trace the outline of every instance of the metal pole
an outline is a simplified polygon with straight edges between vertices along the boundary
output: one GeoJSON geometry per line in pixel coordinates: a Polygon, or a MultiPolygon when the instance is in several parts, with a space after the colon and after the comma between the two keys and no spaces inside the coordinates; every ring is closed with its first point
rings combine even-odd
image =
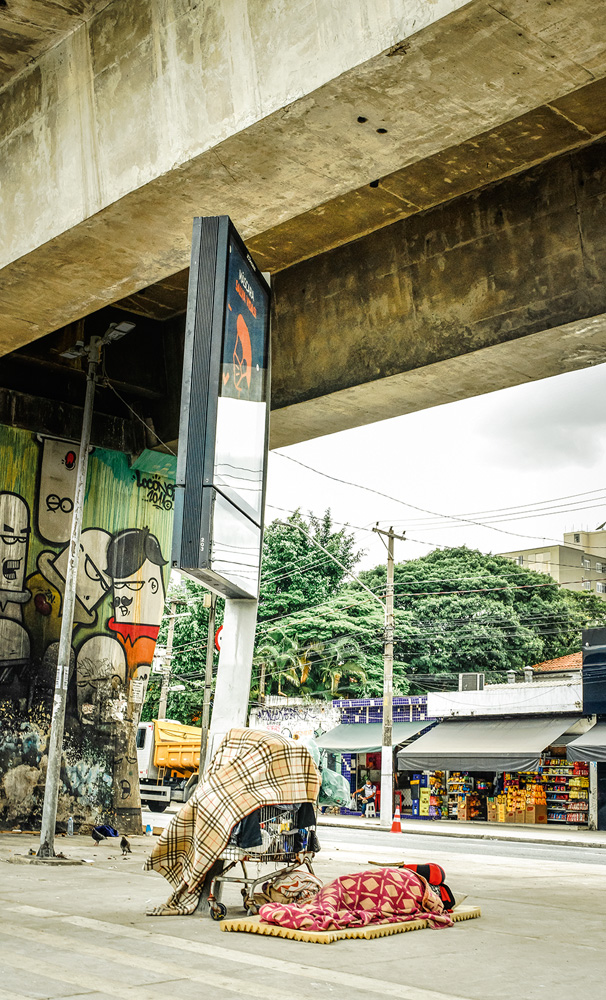
{"type": "Polygon", "coordinates": [[[88,365],[86,391],[69,549],[64,595],[52,717],[49,737],[48,756],[40,841],[38,857],[51,858],[55,856],[54,845],[67,695],[71,653],[71,647],[81,532],[87,473],[88,457],[97,369],[100,359],[102,339],[93,336],[86,350],[88,365]]]}
{"type": "Polygon", "coordinates": [[[596,761],[589,761],[589,791],[588,814],[588,830],[598,830],[598,778],[597,771],[598,765],[596,761]]]}
{"type": "Polygon", "coordinates": [[[168,689],[170,680],[173,643],[174,639],[175,614],[178,601],[171,600],[170,604],[171,614],[169,623],[166,652],[164,658],[160,697],[158,711],[158,719],[166,719],[168,689]]]}
{"type": "Polygon", "coordinates": [[[374,532],[387,537],[387,570],[385,612],[384,673],[383,682],[383,704],[381,776],[380,822],[382,827],[391,827],[393,816],[393,652],[394,626],[394,541],[396,537],[404,541],[404,536],[396,535],[391,526],[388,532],[375,527],[374,532]]]}
{"type": "Polygon", "coordinates": [[[202,718],[201,743],[199,769],[199,781],[201,781],[206,765],[210,719],[210,700],[211,696],[214,653],[214,639],[217,596],[212,593],[209,615],[206,655],[204,696],[202,718]]]}

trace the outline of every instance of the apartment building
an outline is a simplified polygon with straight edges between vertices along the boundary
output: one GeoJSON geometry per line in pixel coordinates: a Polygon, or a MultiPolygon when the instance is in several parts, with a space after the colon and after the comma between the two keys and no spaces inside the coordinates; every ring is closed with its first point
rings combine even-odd
{"type": "Polygon", "coordinates": [[[555,544],[542,547],[505,552],[501,554],[532,570],[548,574],[564,587],[571,590],[593,592],[606,601],[606,530],[576,531],[564,533],[562,544],[555,544]]]}

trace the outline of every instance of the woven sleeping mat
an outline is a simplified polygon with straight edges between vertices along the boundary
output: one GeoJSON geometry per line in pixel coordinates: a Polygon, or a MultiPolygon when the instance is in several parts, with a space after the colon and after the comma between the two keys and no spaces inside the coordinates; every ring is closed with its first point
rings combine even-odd
{"type": "MultiPolygon", "coordinates": [[[[429,919],[423,918],[397,923],[368,925],[364,927],[355,927],[341,930],[315,931],[298,930],[267,923],[261,923],[259,916],[221,920],[221,930],[228,932],[241,932],[286,938],[305,942],[329,944],[342,939],[371,939],[421,929],[427,929],[429,919]]],[[[480,907],[461,907],[450,914],[454,923],[470,920],[481,916],[480,907]]]]}

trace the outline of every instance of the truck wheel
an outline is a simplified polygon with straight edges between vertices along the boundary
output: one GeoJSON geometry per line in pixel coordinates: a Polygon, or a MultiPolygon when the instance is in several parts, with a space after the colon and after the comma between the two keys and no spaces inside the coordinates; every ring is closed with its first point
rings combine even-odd
{"type": "Polygon", "coordinates": [[[165,811],[169,802],[163,800],[159,801],[155,800],[147,803],[149,810],[155,813],[160,813],[165,811]]]}

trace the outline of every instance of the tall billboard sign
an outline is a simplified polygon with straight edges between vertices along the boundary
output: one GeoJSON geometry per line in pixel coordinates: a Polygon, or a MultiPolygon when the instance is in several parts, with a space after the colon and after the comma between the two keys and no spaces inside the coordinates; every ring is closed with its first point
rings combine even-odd
{"type": "Polygon", "coordinates": [[[258,598],[268,442],[270,373],[269,356],[270,289],[227,216],[194,219],[185,337],[172,565],[227,598],[258,598]]]}

